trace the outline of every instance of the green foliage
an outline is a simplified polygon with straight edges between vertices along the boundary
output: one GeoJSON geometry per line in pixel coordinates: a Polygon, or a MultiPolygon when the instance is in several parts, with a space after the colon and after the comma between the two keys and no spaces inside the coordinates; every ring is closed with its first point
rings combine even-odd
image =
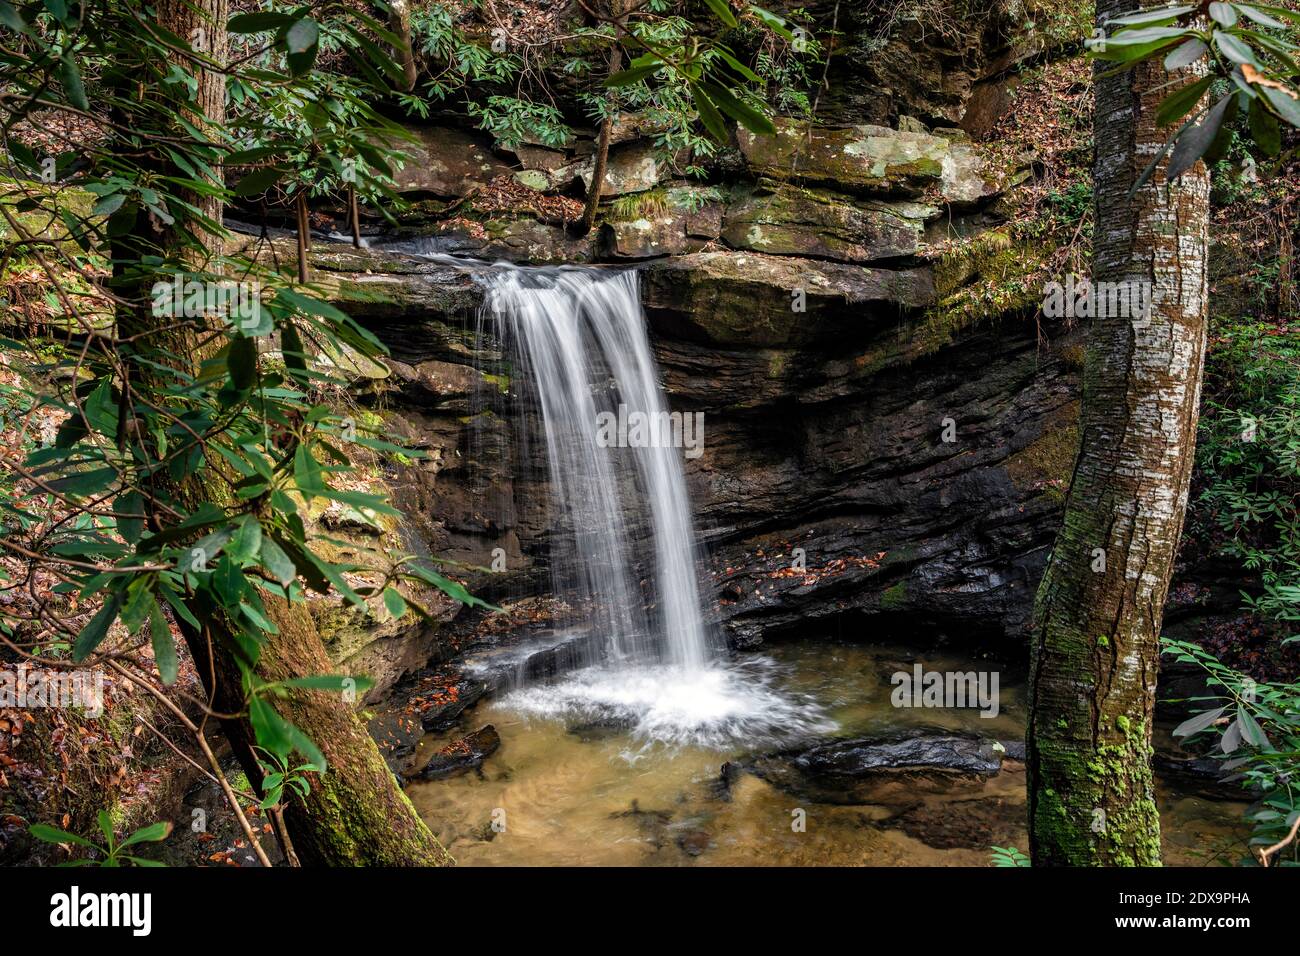
{"type": "MultiPolygon", "coordinates": [[[[702,37],[691,20],[666,14],[674,7],[663,0],[651,0],[645,6],[651,16],[640,16],[619,27],[612,35],[634,52],[640,51],[624,69],[608,78],[607,85],[623,94],[631,108],[658,111],[663,121],[660,145],[667,152],[675,143],[705,155],[700,138],[687,133],[680,117],[696,119],[715,143],[729,140],[724,117],[758,134],[775,134],[775,127],[765,110],[765,80],[742,61],[730,44],[702,37]]],[[[747,25],[792,44],[798,41],[791,22],[762,8],[749,4],[743,15],[747,25]]],[[[741,22],[723,0],[709,6],[725,27],[738,28],[741,22]]],[[[610,28],[604,27],[592,35],[608,34],[610,28]]]]}
{"type": "Polygon", "coordinates": [[[391,443],[359,433],[322,398],[344,382],[312,367],[311,354],[326,347],[377,357],[384,349],[374,336],[308,286],[292,286],[275,270],[224,256],[225,231],[211,212],[237,194],[253,196],[284,180],[291,190],[337,186],[345,160],[356,156],[373,174],[370,187],[382,193],[393,153],[370,145],[395,129],[367,104],[382,100],[394,65],[376,43],[394,40],[380,23],[341,5],[325,5],[318,19],[299,8],[236,15],[229,24],[254,53],[233,59],[225,75],[233,113],[224,125],[205,121],[196,73],[212,64],[202,37],[175,37],[129,0],[90,5],[32,2],[0,7],[0,65],[11,93],[0,103],[8,187],[0,198],[8,229],[4,259],[35,248],[68,342],[53,354],[39,342],[6,344],[27,353],[24,384],[4,397],[10,406],[54,427],[25,429],[23,455],[9,460],[0,505],[9,534],[0,543],[27,571],[6,590],[22,595],[36,577],[52,580],[54,597],[35,608],[9,601],[0,612],[0,634],[22,654],[90,664],[150,645],[164,683],[178,676],[174,626],[194,641],[219,643],[239,667],[248,717],[263,755],[286,766],[295,751],[307,758],[285,782],[326,767],[318,748],[275,707],[288,692],[337,692],[346,678],[322,677],[272,684],[256,676],[263,645],[277,630],[268,603],[302,603],[309,592],[339,595],[358,606],[400,580],[419,580],[474,602],[460,585],[400,555],[366,554],[366,567],[384,576],[377,588],[352,576],[362,565],[328,560],[308,516],[316,498],[377,514],[397,514],[382,496],[355,489],[352,449],[394,451],[391,443]],[[22,129],[54,113],[90,126],[58,157],[43,157],[25,139],[22,129]],[[66,241],[34,235],[14,218],[14,209],[33,212],[66,228],[66,241]],[[359,80],[318,70],[317,55],[325,49],[344,57],[359,80]],[[231,189],[216,172],[218,165],[255,168],[231,189]],[[99,198],[91,210],[78,200],[89,192],[99,198]],[[69,610],[72,597],[95,613],[69,610]],[[43,180],[53,158],[57,182],[43,180]]]}
{"type": "Polygon", "coordinates": [[[1002,847],[992,846],[991,851],[991,859],[994,866],[1003,868],[1010,867],[1031,867],[1031,861],[1028,855],[1014,847],[1002,847]]]}
{"type": "Polygon", "coordinates": [[[286,788],[302,797],[306,797],[311,789],[308,773],[322,773],[326,768],[324,763],[307,762],[292,766],[283,755],[259,749],[258,754],[260,767],[263,773],[262,788],[264,797],[259,806],[261,810],[268,810],[283,802],[283,795],[286,788]]]}
{"type": "MultiPolygon", "coordinates": [[[[1247,814],[1254,830],[1249,844],[1257,849],[1285,842],[1300,814],[1300,683],[1259,683],[1225,666],[1196,644],[1166,640],[1163,652],[1181,663],[1197,664],[1205,671],[1210,688],[1223,692],[1193,701],[1208,706],[1173,730],[1174,736],[1208,744],[1211,755],[1222,762],[1223,771],[1242,784],[1255,801],[1247,814]]],[[[1278,866],[1300,866],[1300,845],[1293,841],[1276,855],[1278,866]]]]}
{"type": "Polygon", "coordinates": [[[481,102],[469,101],[466,106],[469,114],[504,147],[512,149],[526,142],[533,141],[549,147],[562,147],[571,137],[571,132],[558,109],[548,104],[535,103],[514,97],[491,95],[481,102]]]}
{"type": "Polygon", "coordinates": [[[101,810],[98,815],[98,823],[105,842],[101,845],[91,840],[45,824],[34,824],[29,827],[29,832],[38,839],[54,844],[70,844],[93,851],[95,856],[60,863],[59,866],[83,866],[120,867],[125,863],[142,867],[162,867],[163,863],[124,853],[129,848],[143,843],[163,841],[171,832],[174,826],[169,822],[160,822],[137,829],[123,840],[117,842],[109,813],[101,810]]]}
{"type": "Polygon", "coordinates": [[[1094,57],[1116,63],[1119,71],[1154,57],[1162,57],[1165,69],[1174,73],[1206,60],[1207,74],[1168,93],[1157,109],[1157,121],[1165,126],[1180,124],[1134,185],[1135,190],[1148,180],[1166,154],[1170,155],[1166,176],[1172,181],[1203,158],[1212,166],[1231,146],[1233,122],[1238,115],[1248,116],[1251,138],[1266,155],[1278,157],[1281,147],[1280,121],[1300,128],[1300,92],[1296,87],[1296,25],[1300,23],[1300,12],[1281,7],[1257,4],[1210,2],[1205,20],[1202,5],[1177,5],[1142,11],[1110,20],[1102,34],[1087,42],[1094,57]]]}
{"type": "MultiPolygon", "coordinates": [[[[597,24],[573,29],[556,68],[579,80],[600,75],[605,60],[593,53],[620,45],[626,52],[627,67],[603,79],[607,89],[588,89],[578,94],[589,116],[598,123],[616,107],[637,112],[653,137],[659,161],[677,168],[679,155],[687,157],[680,171],[701,176],[699,160],[709,157],[728,136],[725,119],[760,133],[775,132],[766,112],[769,102],[781,111],[808,113],[812,71],[823,48],[816,38],[793,21],[805,14],[793,10],[790,20],[749,4],[738,14],[723,0],[708,4],[711,15],[724,26],[724,37],[716,38],[676,11],[680,6],[664,0],[650,0],[637,6],[636,16],[620,21],[617,6],[591,5],[597,24]],[[755,50],[749,66],[738,51],[742,44],[755,50]]],[[[458,23],[455,9],[436,1],[412,12],[412,32],[420,53],[429,61],[431,77],[424,86],[424,97],[398,97],[408,110],[425,117],[428,103],[463,96],[466,111],[507,149],[528,141],[559,147],[573,138],[564,117],[537,86],[539,71],[496,30],[490,38],[474,35],[458,23]]]]}
{"type": "Polygon", "coordinates": [[[435,65],[423,88],[424,97],[402,97],[409,111],[427,117],[428,101],[441,102],[453,96],[463,96],[467,112],[505,147],[513,149],[526,141],[557,147],[571,140],[572,132],[559,111],[551,104],[528,98],[519,89],[509,95],[500,91],[508,84],[520,85],[525,63],[519,56],[475,41],[457,26],[452,8],[440,3],[432,3],[412,11],[411,26],[414,41],[419,51],[435,65]]]}
{"type": "Polygon", "coordinates": [[[1045,201],[1056,223],[1061,226],[1075,226],[1091,218],[1094,200],[1092,185],[1090,181],[1078,181],[1069,184],[1064,191],[1054,191],[1048,194],[1045,201]]]}
{"type": "Polygon", "coordinates": [[[1271,324],[1242,322],[1219,329],[1207,374],[1208,379],[1197,454],[1204,485],[1196,510],[1220,532],[1219,548],[1259,577],[1263,593],[1243,592],[1243,601],[1250,610],[1285,621],[1300,621],[1300,333],[1281,330],[1271,324]]]}

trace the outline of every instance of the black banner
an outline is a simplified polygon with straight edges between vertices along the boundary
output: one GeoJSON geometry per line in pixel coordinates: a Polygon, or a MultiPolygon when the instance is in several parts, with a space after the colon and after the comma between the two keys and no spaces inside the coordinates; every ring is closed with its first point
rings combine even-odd
{"type": "Polygon", "coordinates": [[[229,947],[240,948],[249,940],[279,938],[296,942],[401,944],[424,941],[455,945],[460,932],[496,944],[501,933],[554,930],[586,914],[607,926],[610,915],[631,918],[630,907],[653,929],[686,915],[713,921],[728,935],[767,934],[789,920],[791,931],[813,919],[822,931],[910,927],[917,943],[970,942],[996,931],[1011,946],[1019,933],[1050,932],[1054,940],[1103,936],[1184,937],[1193,933],[1229,945],[1238,933],[1262,930],[1279,933],[1293,925],[1296,886],[1287,872],[1253,869],[1075,870],[987,869],[693,869],[536,869],[356,870],[112,869],[84,868],[7,870],[1,876],[9,933],[22,940],[33,934],[67,942],[106,940],[130,950],[159,942],[184,943],[229,934],[229,947]]]}

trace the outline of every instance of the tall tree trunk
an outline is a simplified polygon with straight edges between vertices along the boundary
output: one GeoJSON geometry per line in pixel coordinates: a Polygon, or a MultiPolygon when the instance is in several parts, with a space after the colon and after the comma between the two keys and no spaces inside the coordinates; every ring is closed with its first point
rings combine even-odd
{"type": "Polygon", "coordinates": [[[404,78],[404,91],[409,92],[415,88],[418,78],[418,71],[414,53],[411,25],[411,11],[407,0],[387,0],[389,31],[397,37],[399,42],[394,52],[395,59],[402,66],[404,78]]]}
{"type": "MultiPolygon", "coordinates": [[[[599,132],[594,159],[592,177],[587,196],[583,215],[575,230],[577,235],[584,236],[590,233],[597,214],[606,172],[615,111],[616,96],[612,91],[607,98],[607,115],[603,118],[599,132]]],[[[608,60],[608,72],[611,76],[622,68],[622,49],[616,32],[608,60]]],[[[613,7],[615,16],[621,14],[623,4],[619,0],[615,0],[613,7]]]]}
{"type": "MultiPolygon", "coordinates": [[[[1208,174],[1201,163],[1171,184],[1162,169],[1129,199],[1128,191],[1170,132],[1155,125],[1155,111],[1171,80],[1158,58],[1111,77],[1101,75],[1113,65],[1101,64],[1096,74],[1094,282],[1150,283],[1149,321],[1117,313],[1095,316],[1083,377],[1081,443],[1064,517],[1037,600],[1030,680],[1031,712],[1028,733],[1030,844],[1035,865],[1160,865],[1160,832],[1151,772],[1151,738],[1162,614],[1182,526],[1192,467],[1206,337],[1208,174]]],[[[1132,9],[1131,0],[1098,0],[1098,23],[1132,9]]],[[[1094,306],[1104,301],[1094,283],[1094,306]]]]}
{"type": "Polygon", "coordinates": [[[360,228],[360,213],[358,196],[355,185],[349,185],[348,192],[349,216],[353,248],[362,248],[362,242],[360,228]]]}
{"type": "MultiPolygon", "coordinates": [[[[287,700],[277,704],[283,715],[315,741],[330,762],[328,771],[312,780],[311,794],[290,804],[286,813],[295,849],[305,865],[443,865],[453,861],[415,812],[355,711],[337,694],[298,690],[287,700]]],[[[266,635],[258,671],[265,680],[276,680],[334,671],[311,616],[303,603],[292,604],[268,597],[267,610],[279,633],[266,635]]],[[[204,631],[182,628],[199,669],[219,709],[227,713],[243,709],[238,669],[228,650],[231,644],[222,618],[208,615],[204,631]]],[[[159,24],[183,38],[204,29],[212,51],[225,51],[227,0],[162,0],[156,7],[159,24]]],[[[185,357],[196,364],[202,358],[194,329],[173,329],[153,333],[141,347],[185,357]]],[[[248,720],[240,718],[221,722],[250,781],[260,789],[261,773],[252,753],[253,732],[248,720]]],[[[211,124],[224,123],[224,77],[218,73],[199,70],[200,96],[211,124]]],[[[190,477],[179,493],[193,500],[223,500],[226,490],[218,475],[209,470],[190,477]]],[[[153,329],[158,325],[147,308],[123,311],[117,320],[131,332],[153,329]]],[[[150,237],[162,249],[191,225],[179,219],[169,232],[150,237]]],[[[206,212],[220,221],[221,203],[207,199],[206,212]]],[[[148,302],[142,288],[136,298],[148,302]]]]}
{"type": "Polygon", "coordinates": [[[297,272],[299,283],[305,284],[310,282],[310,273],[309,256],[311,240],[309,210],[305,189],[300,189],[295,198],[296,226],[297,272]]]}

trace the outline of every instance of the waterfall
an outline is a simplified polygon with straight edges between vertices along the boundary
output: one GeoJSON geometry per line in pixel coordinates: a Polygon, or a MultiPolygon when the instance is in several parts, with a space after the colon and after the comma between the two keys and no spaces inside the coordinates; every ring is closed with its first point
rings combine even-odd
{"type": "Polygon", "coordinates": [[[682,466],[683,448],[673,446],[671,423],[644,325],[635,272],[569,268],[544,270],[497,267],[490,275],[484,307],[515,358],[515,375],[535,390],[543,424],[557,531],[572,536],[551,546],[556,593],[574,597],[610,664],[666,663],[685,671],[699,671],[715,654],[715,643],[702,615],[694,531],[682,466]],[[644,431],[633,447],[607,447],[610,429],[600,427],[621,418],[668,425],[644,431]],[[648,587],[643,588],[634,570],[640,565],[648,569],[648,587]]]}
{"type": "Polygon", "coordinates": [[[503,702],[525,715],[576,721],[613,721],[645,741],[712,746],[740,738],[750,741],[831,727],[803,696],[776,690],[774,662],[754,655],[739,663],[727,659],[714,628],[706,624],[698,575],[700,564],[683,467],[684,455],[702,453],[703,422],[668,411],[645,327],[635,272],[573,267],[528,268],[499,263],[477,276],[487,289],[479,323],[490,324],[512,362],[512,398],[532,405],[545,446],[551,499],[549,563],[555,592],[573,609],[568,625],[585,653],[566,645],[567,672],[510,690],[503,702]]]}

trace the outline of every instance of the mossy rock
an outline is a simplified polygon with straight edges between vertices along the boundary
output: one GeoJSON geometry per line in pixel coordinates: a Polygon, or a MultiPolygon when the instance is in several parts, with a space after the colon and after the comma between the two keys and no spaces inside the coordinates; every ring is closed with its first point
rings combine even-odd
{"type": "Polygon", "coordinates": [[[800,258],[733,252],[704,252],[656,261],[642,269],[642,298],[650,312],[668,313],[689,335],[719,344],[734,344],[757,348],[782,347],[841,337],[848,328],[866,337],[873,321],[897,321],[899,312],[923,307],[932,301],[932,286],[928,269],[889,270],[800,258]]]}
{"type": "Polygon", "coordinates": [[[1009,186],[1022,164],[1018,158],[1008,163],[984,147],[941,136],[871,125],[827,127],[787,119],[779,121],[775,135],[757,135],[742,129],[738,131],[739,146],[747,162],[758,171],[779,179],[832,185],[850,191],[920,194],[930,187],[944,200],[951,203],[975,203],[996,194],[1009,186]]]}
{"type": "Polygon", "coordinates": [[[862,262],[913,255],[919,250],[924,218],[939,214],[939,209],[908,202],[895,204],[876,201],[859,201],[831,192],[787,185],[742,196],[727,208],[722,237],[731,247],[781,255],[801,255],[850,262],[862,262]]]}
{"type": "Polygon", "coordinates": [[[1006,460],[1005,468],[1015,487],[1022,492],[1040,492],[1052,501],[1063,502],[1068,489],[1080,441],[1078,420],[1079,408],[1076,402],[1070,406],[1066,413],[1048,423],[1039,437],[1006,460]]]}
{"type": "Polygon", "coordinates": [[[991,230],[952,246],[934,261],[933,272],[938,300],[909,333],[915,355],[929,354],[951,343],[957,334],[982,323],[1037,310],[1041,303],[1043,277],[1052,250],[1047,246],[1013,239],[1003,230],[991,230]]]}

